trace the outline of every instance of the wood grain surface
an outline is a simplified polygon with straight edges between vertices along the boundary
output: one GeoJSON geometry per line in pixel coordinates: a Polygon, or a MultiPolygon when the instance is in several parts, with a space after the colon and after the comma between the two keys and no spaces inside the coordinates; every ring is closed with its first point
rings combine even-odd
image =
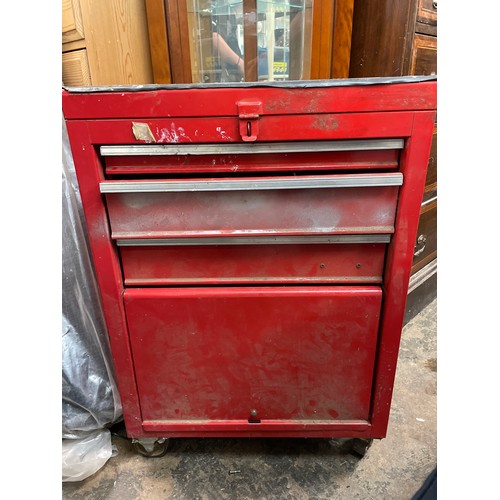
{"type": "Polygon", "coordinates": [[[62,54],[62,80],[64,85],[69,86],[84,86],[91,85],[91,76],[87,58],[86,49],[69,52],[62,54]]]}
{"type": "Polygon", "coordinates": [[[170,60],[168,40],[166,14],[163,0],[145,0],[150,48],[153,76],[154,83],[161,84],[167,84],[171,83],[171,77],[170,60]]]}
{"type": "Polygon", "coordinates": [[[145,4],[143,0],[109,0],[104,2],[99,0],[80,0],[87,50],[88,61],[93,85],[116,85],[153,83],[153,77],[149,47],[145,4]]]}

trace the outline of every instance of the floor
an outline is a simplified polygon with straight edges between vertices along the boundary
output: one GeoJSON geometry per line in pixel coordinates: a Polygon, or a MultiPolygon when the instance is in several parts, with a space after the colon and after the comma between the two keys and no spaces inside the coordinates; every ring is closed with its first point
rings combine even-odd
{"type": "Polygon", "coordinates": [[[160,458],[145,458],[136,453],[129,441],[118,435],[113,435],[113,442],[118,451],[96,474],[79,483],[63,483],[62,492],[64,500],[203,499],[325,499],[400,500],[411,499],[436,465],[436,402],[436,321],[437,306],[436,299],[404,327],[388,432],[386,439],[374,441],[362,459],[351,453],[347,440],[237,439],[173,439],[166,455],[160,458]]]}

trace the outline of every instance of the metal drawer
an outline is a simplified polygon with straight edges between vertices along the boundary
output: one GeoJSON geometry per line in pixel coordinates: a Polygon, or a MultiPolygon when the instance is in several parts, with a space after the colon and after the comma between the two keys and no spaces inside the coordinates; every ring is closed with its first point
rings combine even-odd
{"type": "Polygon", "coordinates": [[[386,245],[390,240],[390,235],[335,235],[329,236],[210,238],[192,238],[161,240],[119,240],[125,286],[152,286],[178,284],[217,284],[328,283],[381,283],[386,245]]]}
{"type": "Polygon", "coordinates": [[[404,144],[403,139],[367,139],[363,140],[299,141],[281,143],[275,142],[270,143],[179,144],[100,146],[100,153],[104,160],[106,173],[111,176],[122,175],[135,175],[207,172],[225,172],[230,174],[244,172],[265,172],[321,170],[396,170],[398,165],[399,153],[404,144]]]}
{"type": "Polygon", "coordinates": [[[123,240],[130,239],[201,237],[260,236],[355,234],[389,234],[393,232],[398,192],[403,180],[402,173],[266,177],[251,178],[144,181],[105,181],[100,183],[100,191],[106,195],[107,206],[113,239],[123,240]]]}

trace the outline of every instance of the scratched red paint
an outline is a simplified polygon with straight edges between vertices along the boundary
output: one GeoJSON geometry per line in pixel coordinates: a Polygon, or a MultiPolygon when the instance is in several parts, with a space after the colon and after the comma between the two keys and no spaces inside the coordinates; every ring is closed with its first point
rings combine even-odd
{"type": "Polygon", "coordinates": [[[210,192],[140,193],[113,193],[106,196],[113,238],[155,238],[198,235],[215,236],[270,234],[347,234],[392,233],[399,186],[381,187],[302,189],[252,191],[210,192]]]}

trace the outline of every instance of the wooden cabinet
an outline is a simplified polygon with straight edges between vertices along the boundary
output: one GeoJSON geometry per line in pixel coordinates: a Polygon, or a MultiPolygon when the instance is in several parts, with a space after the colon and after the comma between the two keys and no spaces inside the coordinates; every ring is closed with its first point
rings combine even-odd
{"type": "Polygon", "coordinates": [[[63,84],[68,86],[145,84],[153,82],[151,59],[149,49],[146,12],[143,0],[122,0],[118,2],[104,2],[96,0],[62,0],[62,76],[63,84]]]}
{"type": "MultiPolygon", "coordinates": [[[[354,78],[385,76],[426,75],[437,75],[437,1],[427,0],[358,0],[354,6],[352,30],[350,70],[349,77],[354,78]]],[[[426,183],[422,202],[419,229],[415,246],[410,293],[408,298],[407,321],[436,296],[437,251],[437,123],[434,129],[432,149],[429,161],[426,183]]]]}
{"type": "Polygon", "coordinates": [[[208,83],[230,81],[254,81],[347,78],[349,73],[352,19],[354,0],[299,0],[293,4],[282,2],[263,2],[255,0],[220,0],[215,2],[182,0],[146,0],[148,31],[154,78],[154,83],[208,83]],[[233,52],[226,57],[235,66],[242,61],[240,74],[231,79],[221,79],[220,74],[226,56],[221,52],[214,35],[222,33],[229,25],[232,32],[233,44],[229,43],[233,52]]]}

